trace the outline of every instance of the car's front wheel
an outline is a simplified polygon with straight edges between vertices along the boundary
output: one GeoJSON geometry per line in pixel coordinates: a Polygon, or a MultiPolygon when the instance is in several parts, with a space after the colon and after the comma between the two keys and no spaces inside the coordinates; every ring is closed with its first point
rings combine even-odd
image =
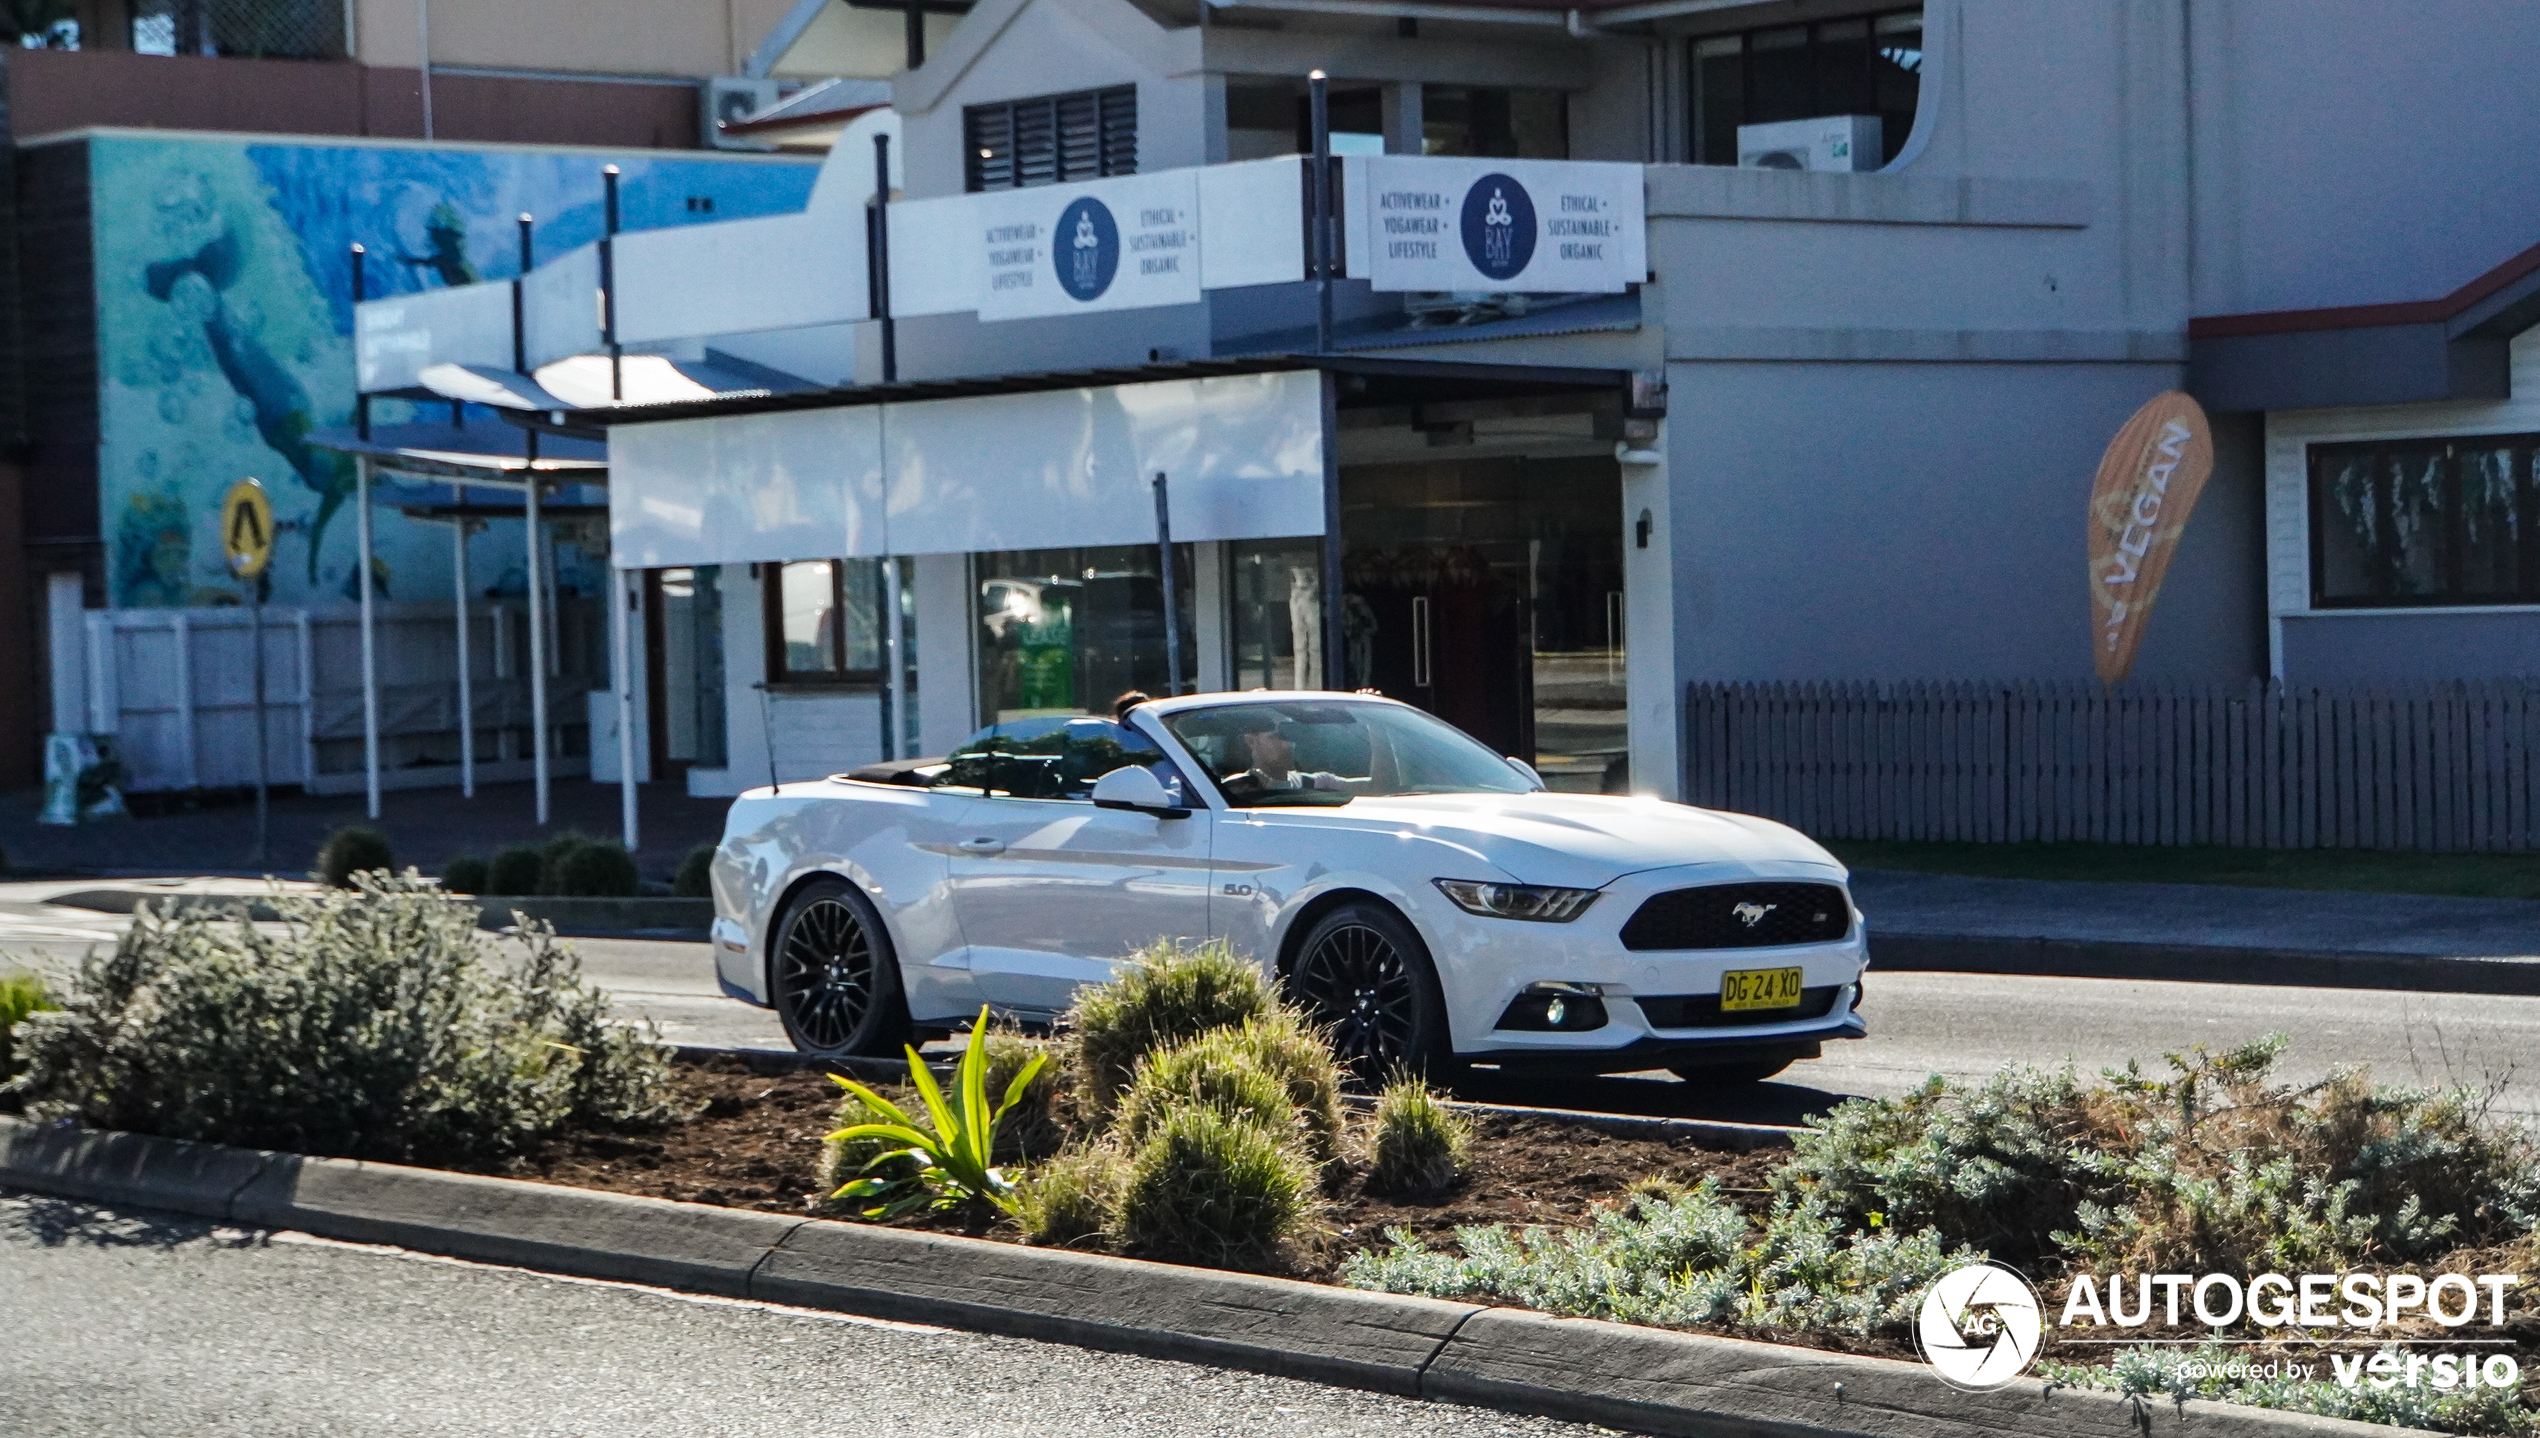
{"type": "Polygon", "coordinates": [[[1341,905],[1322,916],[1303,937],[1284,984],[1291,1000],[1328,1031],[1337,1056],[1358,1086],[1375,1086],[1388,1080],[1398,1071],[1443,1078],[1452,1066],[1452,1048],[1441,989],[1425,945],[1400,914],[1379,902],[1359,901],[1341,905]]]}
{"type": "Polygon", "coordinates": [[[870,902],[845,878],[824,877],[811,881],[797,894],[778,931],[770,967],[773,1004],[791,1042],[802,1052],[824,1057],[894,1054],[909,1037],[910,1023],[889,938],[870,902]]]}

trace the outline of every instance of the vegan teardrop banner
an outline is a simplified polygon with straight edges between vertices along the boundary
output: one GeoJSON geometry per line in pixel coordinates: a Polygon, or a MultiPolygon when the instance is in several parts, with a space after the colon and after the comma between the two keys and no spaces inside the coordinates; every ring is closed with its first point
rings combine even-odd
{"type": "Polygon", "coordinates": [[[2099,465],[2090,501],[2088,544],[2095,666],[2101,681],[2114,684],[2131,670],[2145,621],[2158,595],[2169,563],[2212,467],[2212,436],[2208,418],[2192,396],[2171,390],[2145,403],[2116,434],[2099,465]]]}

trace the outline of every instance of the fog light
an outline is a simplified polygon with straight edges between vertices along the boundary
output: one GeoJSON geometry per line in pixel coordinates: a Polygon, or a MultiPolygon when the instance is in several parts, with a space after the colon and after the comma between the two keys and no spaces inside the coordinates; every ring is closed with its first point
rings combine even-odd
{"type": "Polygon", "coordinates": [[[1528,985],[1507,1008],[1494,1027],[1501,1030],[1582,1032],[1602,1029],[1608,1022],[1608,1014],[1598,985],[1566,982],[1540,982],[1528,985]]]}

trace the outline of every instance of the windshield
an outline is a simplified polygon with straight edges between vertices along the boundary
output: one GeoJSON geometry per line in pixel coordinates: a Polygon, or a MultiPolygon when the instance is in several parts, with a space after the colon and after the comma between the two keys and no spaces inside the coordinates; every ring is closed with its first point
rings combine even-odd
{"type": "Polygon", "coordinates": [[[1164,724],[1195,755],[1230,807],[1346,805],[1353,797],[1454,793],[1525,793],[1538,787],[1515,767],[1461,731],[1417,709],[1387,703],[1268,700],[1188,710],[1164,716],[1164,724]]]}

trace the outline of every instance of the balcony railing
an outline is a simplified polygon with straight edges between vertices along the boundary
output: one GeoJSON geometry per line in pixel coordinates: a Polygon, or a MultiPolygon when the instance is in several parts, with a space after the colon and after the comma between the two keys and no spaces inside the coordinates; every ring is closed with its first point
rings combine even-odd
{"type": "Polygon", "coordinates": [[[170,55],[313,59],[342,59],[348,56],[344,0],[138,0],[133,9],[131,44],[137,52],[170,55]]]}

